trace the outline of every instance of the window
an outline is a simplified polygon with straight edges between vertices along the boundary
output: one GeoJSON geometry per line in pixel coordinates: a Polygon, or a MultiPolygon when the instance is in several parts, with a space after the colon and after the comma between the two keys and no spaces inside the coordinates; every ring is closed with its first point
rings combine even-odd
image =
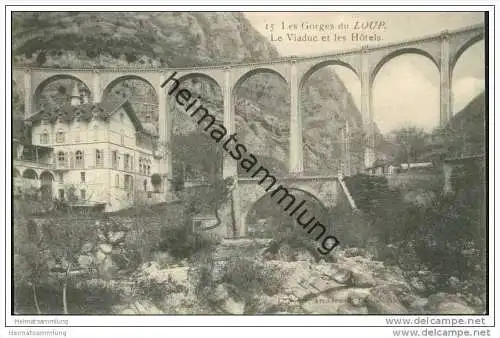
{"type": "Polygon", "coordinates": [[[144,190],[146,193],[147,189],[147,180],[144,180],[143,184],[144,186],[144,190]]]}
{"type": "Polygon", "coordinates": [[[124,189],[127,190],[131,190],[132,188],[132,177],[129,175],[125,175],[124,178],[124,189]]]}
{"type": "Polygon", "coordinates": [[[58,166],[60,167],[64,167],[65,165],[65,156],[64,152],[60,151],[62,152],[58,152],[57,158],[58,160],[58,166]]]}
{"type": "Polygon", "coordinates": [[[76,167],[82,168],[83,166],[83,152],[79,150],[75,153],[75,162],[76,167]]]}
{"type": "Polygon", "coordinates": [[[139,171],[142,175],[143,171],[143,160],[141,157],[139,160],[139,171]]]}
{"type": "Polygon", "coordinates": [[[65,141],[65,135],[64,131],[60,130],[58,130],[56,134],[56,142],[59,143],[64,143],[65,141]]]}
{"type": "Polygon", "coordinates": [[[112,168],[115,169],[118,167],[118,152],[116,151],[112,151],[112,168]]]}
{"type": "Polygon", "coordinates": [[[150,165],[147,165],[146,175],[149,176],[150,176],[151,172],[151,168],[150,165]]]}
{"type": "Polygon", "coordinates": [[[117,173],[115,176],[115,187],[117,187],[118,189],[119,185],[119,176],[117,173]]]}
{"type": "Polygon", "coordinates": [[[124,170],[128,170],[129,169],[130,161],[130,156],[129,154],[125,154],[124,157],[124,170]]]}
{"type": "Polygon", "coordinates": [[[103,155],[102,151],[98,150],[96,150],[96,167],[102,167],[103,165],[103,155]]]}
{"type": "Polygon", "coordinates": [[[86,191],[85,189],[81,189],[80,192],[80,196],[82,200],[85,200],[86,198],[86,191]]]}
{"type": "Polygon", "coordinates": [[[61,173],[58,174],[59,183],[64,183],[63,174],[61,173]]]}
{"type": "Polygon", "coordinates": [[[59,189],[59,198],[60,200],[64,200],[65,195],[64,193],[64,189],[59,189]]]}
{"type": "Polygon", "coordinates": [[[47,130],[44,130],[40,135],[40,143],[43,144],[48,144],[49,142],[49,135],[47,130]]]}
{"type": "Polygon", "coordinates": [[[81,182],[81,183],[85,183],[86,181],[86,173],[84,172],[80,172],[81,182]]]}

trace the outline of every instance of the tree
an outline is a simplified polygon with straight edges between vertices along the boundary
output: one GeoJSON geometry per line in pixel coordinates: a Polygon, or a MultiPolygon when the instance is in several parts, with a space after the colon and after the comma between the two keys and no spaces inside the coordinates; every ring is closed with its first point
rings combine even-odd
{"type": "Polygon", "coordinates": [[[428,135],[423,129],[418,128],[414,126],[408,126],[399,129],[393,132],[392,136],[395,143],[398,147],[397,153],[395,157],[399,162],[406,162],[409,168],[410,163],[418,160],[420,156],[424,153],[425,149],[425,145],[426,139],[428,135]]]}
{"type": "Polygon", "coordinates": [[[155,188],[156,189],[160,186],[162,182],[162,178],[161,177],[158,173],[153,173],[151,177],[151,183],[155,188]]]}
{"type": "Polygon", "coordinates": [[[43,65],[47,60],[45,53],[46,52],[41,51],[38,55],[36,59],[36,64],[39,66],[43,65]]]}

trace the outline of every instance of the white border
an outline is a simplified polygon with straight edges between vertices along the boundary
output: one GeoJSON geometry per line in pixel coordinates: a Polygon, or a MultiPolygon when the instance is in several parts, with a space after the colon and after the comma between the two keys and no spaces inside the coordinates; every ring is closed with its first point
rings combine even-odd
{"type": "MultiPolygon", "coordinates": [[[[478,5],[465,7],[461,6],[365,6],[366,2],[352,1],[351,3],[364,6],[326,6],[331,1],[318,1],[322,6],[307,6],[301,7],[285,6],[220,6],[216,8],[212,6],[162,6],[146,7],[123,5],[125,3],[132,4],[132,2],[123,0],[118,3],[119,7],[111,6],[88,7],[84,6],[67,6],[47,7],[34,5],[29,7],[14,6],[2,9],[6,19],[6,27],[10,27],[10,14],[13,11],[52,11],[61,10],[82,11],[86,10],[105,11],[226,11],[336,11],[366,12],[373,11],[427,11],[431,12],[442,11],[490,11],[489,54],[490,58],[489,77],[490,145],[489,149],[490,159],[489,164],[490,192],[490,236],[489,240],[490,252],[489,268],[490,272],[490,305],[499,303],[498,295],[493,300],[494,294],[493,273],[495,264],[494,249],[494,239],[498,239],[494,229],[494,201],[493,197],[494,153],[494,115],[494,51],[493,44],[496,39],[494,33],[494,14],[492,6],[478,5]]],[[[372,315],[368,316],[164,316],[59,316],[58,319],[68,319],[71,326],[112,326],[135,325],[141,326],[140,330],[144,333],[145,327],[154,326],[317,326],[354,326],[359,328],[337,328],[334,333],[352,334],[355,330],[361,334],[373,337],[375,333],[385,333],[391,336],[391,329],[386,327],[385,316],[372,315]],[[384,328],[361,328],[365,326],[379,326],[384,328]]],[[[7,70],[11,69],[10,50],[6,50],[4,54],[6,68],[1,70],[3,77],[6,81],[6,90],[2,95],[2,101],[6,100],[6,115],[7,127],[11,118],[11,104],[9,95],[11,90],[11,73],[7,70]]],[[[90,334],[100,332],[99,337],[105,332],[105,336],[121,334],[125,336],[138,331],[133,328],[88,329],[76,328],[71,331],[73,337],[78,331],[78,336],[85,337],[90,334]]],[[[8,179],[0,184],[0,188],[5,188],[5,209],[6,220],[5,225],[7,234],[6,253],[11,251],[10,241],[11,231],[10,223],[11,217],[10,183],[8,179]]],[[[7,325],[14,325],[12,316],[10,316],[10,296],[8,292],[4,298],[6,306],[1,310],[7,313],[7,325]]],[[[5,138],[2,142],[2,149],[11,142],[10,128],[6,128],[5,138]]],[[[493,326],[494,309],[490,308],[490,315],[484,317],[488,326],[493,326]]],[[[11,178],[10,161],[5,160],[2,169],[7,164],[5,178],[11,178]]],[[[296,327],[291,333],[310,334],[310,329],[304,331],[296,327]]],[[[6,263],[6,276],[10,278],[10,258],[6,263]]],[[[6,149],[6,154],[1,159],[11,158],[10,149],[6,149]]],[[[15,316],[15,318],[40,318],[40,316],[15,316]]],[[[63,4],[67,1],[53,1],[49,4],[63,4]]],[[[5,251],[1,250],[1,261],[5,260],[5,251]]],[[[4,288],[4,276],[0,280],[2,291],[4,288]]],[[[10,28],[9,29],[6,42],[10,44],[10,28]]],[[[96,1],[87,1],[88,4],[100,4],[96,1]]],[[[2,40],[6,36],[2,25],[2,40]]],[[[10,290],[10,280],[7,280],[7,290],[10,290]]],[[[391,318],[410,318],[402,316],[391,316],[391,318]]],[[[271,334],[283,334],[281,329],[271,334]]],[[[262,332],[271,333],[271,327],[262,332]]],[[[446,316],[445,318],[457,318],[460,316],[446,316]]],[[[42,316],[50,319],[58,316],[42,316]]],[[[435,1],[425,1],[430,5],[435,1]]],[[[2,231],[2,243],[5,241],[2,231]]]]}

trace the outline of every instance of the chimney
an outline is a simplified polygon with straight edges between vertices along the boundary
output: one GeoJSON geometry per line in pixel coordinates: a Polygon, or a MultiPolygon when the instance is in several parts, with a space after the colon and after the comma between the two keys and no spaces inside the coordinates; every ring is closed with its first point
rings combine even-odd
{"type": "Polygon", "coordinates": [[[78,87],[76,84],[73,88],[72,93],[70,98],[70,102],[71,106],[76,106],[81,104],[81,98],[79,92],[78,87]]]}

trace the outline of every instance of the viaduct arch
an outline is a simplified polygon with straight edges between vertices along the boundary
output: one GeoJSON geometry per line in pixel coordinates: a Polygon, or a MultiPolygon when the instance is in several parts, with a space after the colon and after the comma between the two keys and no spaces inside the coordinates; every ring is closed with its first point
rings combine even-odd
{"type": "MultiPolygon", "coordinates": [[[[263,62],[243,64],[232,64],[187,68],[163,68],[159,69],[143,68],[89,68],[69,69],[15,67],[13,72],[22,72],[24,79],[24,106],[26,119],[36,112],[34,103],[44,85],[53,80],[62,77],[76,78],[89,88],[93,102],[99,102],[113,84],[121,79],[132,78],[141,79],[150,84],[156,91],[158,100],[160,141],[168,146],[172,124],[168,106],[167,90],[162,90],[161,85],[175,72],[175,79],[184,79],[194,75],[204,77],[218,84],[223,95],[224,124],[229,134],[235,132],[235,125],[233,95],[235,90],[247,77],[260,72],[269,72],[277,75],[286,82],[290,92],[290,103],[289,174],[299,182],[303,171],[303,161],[302,118],[299,106],[299,91],[309,76],[316,70],[326,65],[340,65],[349,68],[359,77],[361,84],[361,112],[365,134],[370,135],[365,148],[365,167],[371,166],[375,159],[374,146],[372,96],[372,84],[378,72],[385,63],[402,54],[415,53],[429,58],[438,68],[440,75],[440,124],[444,124],[452,117],[451,104],[451,74],[458,59],[470,46],[483,39],[485,34],[483,24],[454,31],[446,31],[439,34],[396,43],[361,48],[329,54],[312,56],[280,58],[263,62]]],[[[224,161],[224,177],[237,177],[237,169],[235,161],[224,161]]],[[[161,164],[161,173],[168,176],[171,171],[171,152],[167,150],[161,164]]],[[[240,211],[241,219],[246,217],[245,210],[240,211]]],[[[240,205],[242,209],[253,200],[240,205]]],[[[249,183],[240,183],[242,189],[249,183]]],[[[256,199],[258,194],[251,193],[256,199]]]]}

